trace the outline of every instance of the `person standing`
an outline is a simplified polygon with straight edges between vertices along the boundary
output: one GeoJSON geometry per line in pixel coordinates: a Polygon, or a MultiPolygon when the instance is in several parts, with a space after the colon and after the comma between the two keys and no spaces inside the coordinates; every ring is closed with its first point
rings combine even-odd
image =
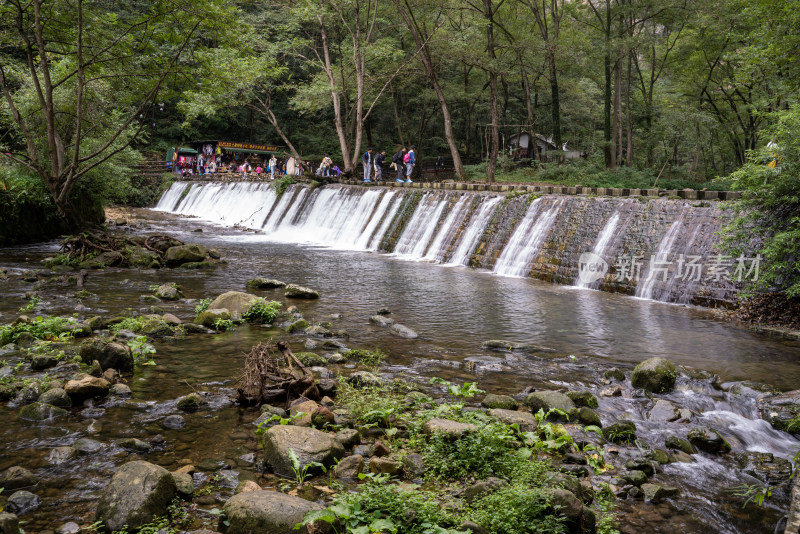
{"type": "Polygon", "coordinates": [[[404,159],[406,151],[405,147],[401,147],[393,156],[392,159],[393,163],[395,163],[397,171],[396,178],[396,182],[404,182],[404,159]]]}
{"type": "Polygon", "coordinates": [[[369,147],[367,151],[362,156],[361,160],[363,165],[364,171],[364,182],[369,184],[373,164],[373,160],[372,147],[369,147]]]}
{"type": "Polygon", "coordinates": [[[332,164],[332,161],[328,154],[325,154],[325,155],[322,161],[322,176],[327,177],[329,177],[332,164]]]}
{"type": "Polygon", "coordinates": [[[406,165],[406,183],[411,183],[412,182],[411,178],[415,164],[415,146],[412,144],[409,150],[404,157],[404,162],[406,165]]]}
{"type": "Polygon", "coordinates": [[[383,150],[375,157],[375,161],[376,181],[383,181],[383,165],[385,160],[386,152],[387,151],[383,150]]]}
{"type": "Polygon", "coordinates": [[[271,175],[270,177],[271,181],[274,177],[277,165],[277,159],[274,154],[272,154],[269,161],[269,167],[271,175]]]}

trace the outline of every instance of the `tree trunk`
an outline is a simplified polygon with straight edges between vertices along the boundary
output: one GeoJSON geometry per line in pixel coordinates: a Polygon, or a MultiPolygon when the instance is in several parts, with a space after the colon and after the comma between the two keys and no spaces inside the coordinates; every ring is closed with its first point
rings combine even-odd
{"type": "Polygon", "coordinates": [[[487,41],[487,51],[490,63],[489,67],[490,89],[491,125],[491,135],[489,143],[489,159],[486,172],[488,182],[494,183],[499,149],[499,120],[498,97],[498,76],[495,63],[496,57],[495,53],[493,11],[492,0],[484,0],[484,16],[489,20],[486,27],[487,41]]]}
{"type": "Polygon", "coordinates": [[[612,120],[612,135],[614,142],[613,146],[614,160],[614,167],[621,164],[621,128],[620,119],[621,97],[620,93],[621,81],[621,71],[619,61],[614,65],[614,94],[612,120]]]}
{"type": "Polygon", "coordinates": [[[320,29],[322,45],[323,49],[324,69],[327,75],[330,89],[334,112],[334,121],[343,161],[343,172],[354,172],[353,161],[350,157],[350,152],[344,127],[341,109],[341,98],[334,79],[327,34],[322,16],[317,16],[320,29]]]}
{"type": "Polygon", "coordinates": [[[630,100],[631,77],[632,69],[632,60],[629,54],[628,56],[627,61],[627,68],[625,94],[625,106],[626,128],[626,137],[627,143],[625,159],[626,165],[630,167],[632,165],[633,155],[633,144],[631,119],[630,100]]]}

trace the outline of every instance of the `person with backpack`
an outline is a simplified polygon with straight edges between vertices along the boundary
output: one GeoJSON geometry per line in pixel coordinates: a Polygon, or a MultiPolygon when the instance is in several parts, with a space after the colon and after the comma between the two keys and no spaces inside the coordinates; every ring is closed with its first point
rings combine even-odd
{"type": "Polygon", "coordinates": [[[405,155],[403,160],[406,166],[406,183],[411,183],[412,182],[411,178],[415,164],[415,146],[411,145],[410,149],[405,155]]]}
{"type": "Polygon", "coordinates": [[[406,150],[405,147],[401,147],[392,157],[392,161],[396,166],[397,173],[396,178],[396,182],[404,182],[404,158],[406,150]]]}
{"type": "Polygon", "coordinates": [[[321,163],[322,169],[322,176],[326,177],[330,176],[331,167],[332,165],[332,161],[328,154],[326,154],[321,163]]]}
{"type": "Polygon", "coordinates": [[[373,160],[372,147],[369,147],[367,151],[362,156],[361,160],[363,165],[364,171],[364,183],[371,183],[370,177],[373,164],[373,160]]]}

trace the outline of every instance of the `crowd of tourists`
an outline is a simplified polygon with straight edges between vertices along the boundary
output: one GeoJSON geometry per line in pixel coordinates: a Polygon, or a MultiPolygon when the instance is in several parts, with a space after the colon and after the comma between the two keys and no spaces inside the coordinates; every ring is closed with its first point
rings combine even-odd
{"type": "MultiPolygon", "coordinates": [[[[302,176],[306,170],[310,171],[314,168],[310,162],[300,160],[291,155],[279,158],[273,153],[268,158],[252,155],[238,159],[235,153],[226,154],[218,147],[214,151],[209,144],[195,156],[181,156],[175,151],[173,155],[173,172],[187,176],[195,174],[203,175],[221,173],[240,173],[243,178],[253,177],[273,180],[277,176],[302,176]]],[[[386,150],[376,151],[370,146],[360,159],[363,169],[363,179],[364,183],[389,181],[393,178],[397,182],[411,182],[417,165],[416,147],[412,144],[409,148],[401,147],[392,155],[387,167],[387,154],[386,150]]],[[[333,161],[329,154],[325,155],[314,171],[318,177],[342,176],[342,171],[333,161]]],[[[436,161],[436,168],[444,166],[444,158],[440,154],[436,161]]]]}

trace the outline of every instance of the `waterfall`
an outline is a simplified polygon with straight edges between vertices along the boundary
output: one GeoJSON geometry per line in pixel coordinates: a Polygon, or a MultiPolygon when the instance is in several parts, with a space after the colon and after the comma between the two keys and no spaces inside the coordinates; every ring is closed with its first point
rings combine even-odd
{"type": "Polygon", "coordinates": [[[511,238],[498,259],[493,271],[497,274],[509,276],[522,277],[528,276],[533,262],[554,223],[564,199],[557,199],[552,206],[546,209],[542,206],[544,198],[540,197],[533,201],[523,220],[515,230],[511,238]],[[540,217],[539,212],[544,210],[540,217]]]}
{"type": "Polygon", "coordinates": [[[447,201],[432,193],[425,193],[398,240],[394,250],[395,255],[408,259],[421,259],[436,228],[442,212],[447,205],[447,201]]]}
{"type": "Polygon", "coordinates": [[[255,240],[323,246],[346,250],[390,252],[400,259],[487,268],[499,275],[519,277],[530,276],[558,283],[614,291],[662,301],[699,304],[709,306],[726,305],[736,300],[737,282],[699,277],[675,276],[680,256],[711,262],[719,228],[730,218],[721,202],[708,205],[665,199],[634,200],[619,198],[575,196],[543,196],[533,199],[525,195],[504,196],[474,192],[418,190],[381,187],[356,187],[334,184],[315,188],[293,183],[279,198],[269,182],[175,182],[163,195],[155,209],[185,215],[228,226],[241,226],[258,230],[255,240]],[[625,256],[642,258],[643,278],[623,277],[619,269],[611,270],[613,277],[604,277],[605,283],[576,280],[575,271],[589,245],[595,263],[612,265],[615,252],[624,251],[625,256]],[[654,251],[655,263],[648,268],[647,255],[654,251]]]}
{"type": "Polygon", "coordinates": [[[472,198],[464,194],[451,209],[428,250],[423,259],[438,263],[442,263],[449,247],[467,215],[472,198]]]}
{"type": "MultiPolygon", "coordinates": [[[[620,217],[619,211],[618,210],[613,213],[611,218],[607,221],[594,246],[592,252],[598,257],[607,261],[607,253],[606,249],[614,236],[620,217]]],[[[579,276],[576,277],[574,285],[580,288],[585,288],[590,286],[592,284],[584,282],[579,276]]]]}
{"type": "Polygon", "coordinates": [[[661,262],[670,262],[670,253],[680,233],[684,212],[682,211],[678,219],[673,222],[667,232],[659,243],[655,253],[646,263],[648,266],[646,277],[643,273],[643,278],[637,286],[635,297],[647,299],[652,299],[655,285],[659,272],[662,272],[662,278],[666,278],[667,273],[658,269],[661,262]]]}
{"type": "Polygon", "coordinates": [[[450,265],[468,265],[471,255],[477,246],[485,228],[488,222],[494,213],[495,209],[502,199],[498,197],[494,197],[483,200],[468,222],[467,227],[462,233],[459,241],[453,254],[449,262],[450,265]]]}

